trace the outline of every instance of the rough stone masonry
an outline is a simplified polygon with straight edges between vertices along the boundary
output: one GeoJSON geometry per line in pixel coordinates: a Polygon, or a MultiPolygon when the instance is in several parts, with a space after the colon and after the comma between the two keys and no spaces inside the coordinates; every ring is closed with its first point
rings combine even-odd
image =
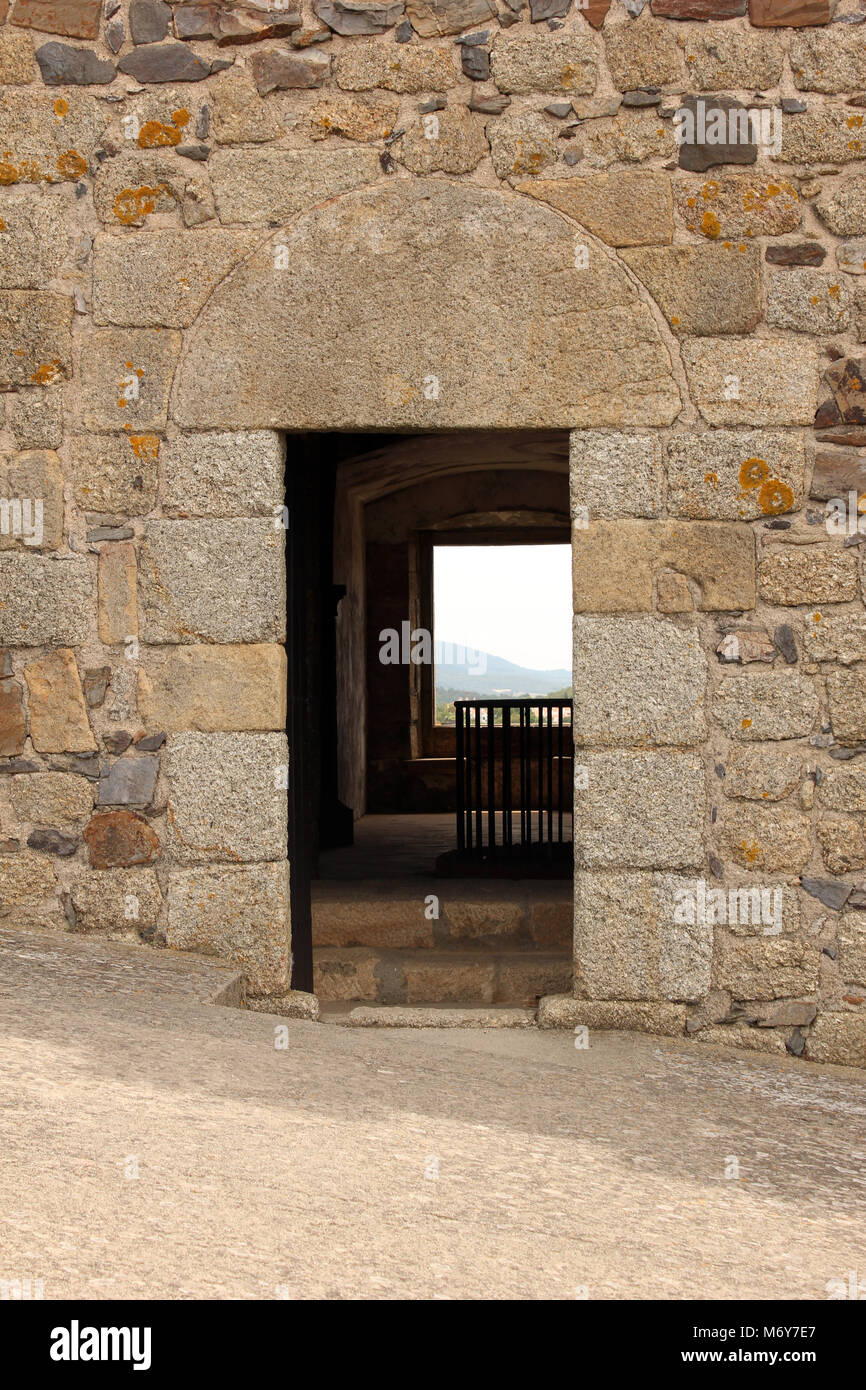
{"type": "Polygon", "coordinates": [[[285,993],[290,962],[286,807],[284,534],[273,515],[283,502],[284,430],[571,429],[574,516],[576,793],[575,997],[542,1001],[542,1025],[645,1029],[866,1066],[866,447],[866,2],[859,0],[445,0],[164,3],[160,0],[0,0],[0,919],[216,953],[243,965],[251,997],[285,993]]]}

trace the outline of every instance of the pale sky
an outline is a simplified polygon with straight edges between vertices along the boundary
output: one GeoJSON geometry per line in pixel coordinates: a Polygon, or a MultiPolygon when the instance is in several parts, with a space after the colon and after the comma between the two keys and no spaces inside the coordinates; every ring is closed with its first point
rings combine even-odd
{"type": "Polygon", "coordinates": [[[531,669],[570,669],[572,653],[572,614],[571,553],[569,544],[493,546],[436,546],[434,550],[434,639],[479,649],[531,669]]]}

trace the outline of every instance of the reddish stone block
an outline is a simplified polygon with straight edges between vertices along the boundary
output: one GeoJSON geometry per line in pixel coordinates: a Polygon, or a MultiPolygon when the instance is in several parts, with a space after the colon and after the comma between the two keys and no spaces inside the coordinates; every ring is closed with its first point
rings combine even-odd
{"type": "Polygon", "coordinates": [[[820,404],[816,413],[814,425],[816,429],[824,430],[841,423],[841,415],[834,399],[829,399],[820,404]]]}
{"type": "Polygon", "coordinates": [[[96,39],[99,34],[102,0],[17,0],[12,18],[12,24],[37,30],[77,38],[96,39]]]}
{"type": "Polygon", "coordinates": [[[827,25],[830,21],[830,0],[749,0],[749,15],[751,23],[758,27],[803,27],[827,25]]]}
{"type": "Polygon", "coordinates": [[[21,687],[14,680],[4,679],[0,681],[0,756],[16,756],[23,751],[26,734],[26,728],[23,708],[21,687]]]}
{"type": "Polygon", "coordinates": [[[827,377],[844,422],[851,424],[866,424],[866,358],[858,360],[849,359],[828,368],[827,377]]]}
{"type": "Polygon", "coordinates": [[[765,259],[767,263],[786,267],[799,266],[807,266],[814,267],[822,265],[826,255],[826,249],[818,243],[802,243],[798,244],[786,244],[768,247],[765,253],[765,259]]]}
{"type": "Polygon", "coordinates": [[[579,5],[580,12],[593,28],[601,29],[610,7],[612,0],[587,0],[587,3],[579,5]]]}
{"type": "Polygon", "coordinates": [[[748,0],[652,0],[651,8],[654,15],[679,20],[723,20],[744,15],[747,9],[748,0]]]}
{"type": "Polygon", "coordinates": [[[852,490],[859,495],[866,495],[866,457],[861,450],[841,449],[832,449],[816,453],[810,496],[814,498],[829,500],[833,498],[846,499],[852,490]]]}
{"type": "Polygon", "coordinates": [[[817,438],[819,442],[837,445],[848,448],[866,449],[866,429],[849,428],[843,427],[834,428],[818,433],[817,438]]]}
{"type": "Polygon", "coordinates": [[[140,815],[132,811],[121,810],[95,815],[84,830],[84,837],[89,848],[91,866],[95,869],[106,869],[116,867],[127,867],[148,863],[156,856],[159,846],[158,838],[149,823],[140,815]]]}

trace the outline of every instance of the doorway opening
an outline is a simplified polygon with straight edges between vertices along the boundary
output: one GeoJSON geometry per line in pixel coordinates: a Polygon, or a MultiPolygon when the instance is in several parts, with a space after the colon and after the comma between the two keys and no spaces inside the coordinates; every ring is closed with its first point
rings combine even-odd
{"type": "MultiPolygon", "coordinates": [[[[544,884],[517,869],[493,881],[485,863],[464,864],[455,880],[447,863],[457,850],[462,777],[458,777],[457,712],[462,700],[497,704],[520,697],[569,707],[571,613],[567,433],[518,433],[421,436],[288,435],[290,841],[294,988],[315,989],[325,1007],[370,1003],[533,1003],[537,994],[568,992],[571,974],[571,885],[542,868],[544,884]]],[[[561,783],[550,824],[563,825],[570,879],[571,734],[562,728],[559,760],[552,758],[546,796],[561,783]]],[[[497,791],[487,808],[502,853],[503,777],[500,768],[497,791]]],[[[502,747],[501,713],[480,740],[492,751],[502,747]]],[[[542,750],[544,734],[535,715],[526,747],[542,750]]]]}

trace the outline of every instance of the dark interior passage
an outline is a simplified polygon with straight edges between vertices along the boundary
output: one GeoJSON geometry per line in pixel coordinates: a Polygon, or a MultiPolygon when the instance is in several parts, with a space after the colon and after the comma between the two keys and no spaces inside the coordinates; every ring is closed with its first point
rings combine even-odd
{"type": "Polygon", "coordinates": [[[569,539],[567,434],[526,434],[427,436],[288,435],[285,492],[288,508],[290,845],[294,987],[312,989],[311,883],[343,856],[344,867],[356,860],[360,877],[371,877],[372,858],[408,872],[425,872],[429,847],[454,848],[457,795],[455,727],[437,722],[433,662],[407,659],[406,636],[433,632],[433,557],[436,544],[490,546],[563,542],[569,539]],[[384,633],[397,635],[400,659],[383,660],[384,633]],[[365,856],[371,861],[365,873],[359,868],[365,856]],[[360,821],[359,844],[351,847],[360,821]]]}

